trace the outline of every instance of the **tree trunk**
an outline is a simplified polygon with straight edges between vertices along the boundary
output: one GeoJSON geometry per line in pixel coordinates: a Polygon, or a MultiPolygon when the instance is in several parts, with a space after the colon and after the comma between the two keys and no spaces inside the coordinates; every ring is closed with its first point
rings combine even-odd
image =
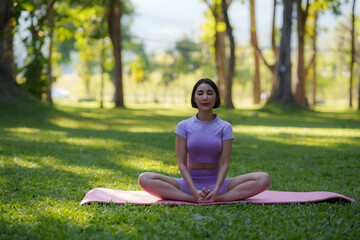
{"type": "Polygon", "coordinates": [[[49,82],[47,88],[47,101],[51,106],[53,103],[53,101],[51,93],[52,87],[53,78],[52,73],[52,55],[53,41],[54,23],[54,5],[52,5],[49,11],[49,16],[48,14],[49,21],[49,25],[50,29],[49,38],[50,42],[49,47],[48,66],[48,74],[49,82]]]}
{"type": "Polygon", "coordinates": [[[272,83],[271,92],[269,98],[267,99],[267,103],[269,103],[272,101],[275,91],[275,87],[277,84],[277,75],[278,55],[278,46],[276,46],[275,35],[276,35],[275,22],[276,16],[276,12],[277,0],[273,0],[273,13],[272,26],[272,30],[271,43],[273,52],[275,59],[275,63],[273,64],[269,64],[266,60],[258,46],[255,47],[256,50],[258,54],[263,61],[266,66],[270,71],[272,75],[272,83]]]}
{"type": "Polygon", "coordinates": [[[122,2],[119,0],[111,0],[110,2],[108,14],[108,21],[109,33],[113,46],[113,53],[115,61],[115,67],[114,71],[115,75],[115,93],[114,97],[115,103],[115,107],[124,107],[123,89],[122,72],[121,39],[121,27],[122,7],[122,2]]]}
{"type": "Polygon", "coordinates": [[[12,46],[12,43],[9,43],[10,40],[12,41],[12,37],[10,38],[8,34],[12,31],[13,27],[11,19],[12,15],[12,0],[0,0],[0,103],[10,104],[14,104],[23,100],[29,102],[31,99],[20,87],[16,82],[14,77],[13,66],[15,65],[13,61],[13,49],[6,49],[7,46],[12,46]]]}
{"type": "Polygon", "coordinates": [[[283,0],[283,26],[281,32],[281,39],[279,53],[279,58],[278,71],[277,82],[275,87],[274,96],[272,101],[277,103],[284,104],[290,102],[294,102],[294,98],[291,89],[291,63],[290,52],[292,20],[292,16],[293,0],[283,0]]]}
{"type": "Polygon", "coordinates": [[[312,103],[314,107],[316,104],[316,89],[317,81],[316,77],[317,73],[316,63],[317,49],[317,26],[318,12],[319,11],[315,10],[314,15],[314,20],[313,39],[312,45],[313,51],[313,59],[314,57],[313,64],[313,72],[312,91],[312,103]]]}
{"type": "Polygon", "coordinates": [[[100,50],[101,52],[100,56],[101,72],[101,77],[100,82],[101,80],[100,87],[100,108],[103,108],[103,101],[104,83],[105,65],[104,63],[105,59],[104,54],[105,56],[105,40],[103,40],[103,42],[102,46],[100,50]]]}
{"type": "Polygon", "coordinates": [[[225,44],[225,40],[226,32],[220,32],[216,31],[215,36],[215,51],[216,65],[218,76],[218,85],[220,93],[221,101],[222,103],[226,103],[226,63],[225,44]]]}
{"type": "MultiPolygon", "coordinates": [[[[232,86],[232,82],[229,84],[227,80],[226,63],[227,59],[226,58],[226,45],[225,43],[226,31],[222,31],[220,32],[218,28],[219,24],[224,23],[224,14],[222,10],[222,6],[220,5],[220,1],[214,1],[206,0],[206,2],[213,15],[215,22],[215,43],[214,41],[215,53],[216,65],[218,77],[218,85],[220,93],[221,102],[223,104],[230,101],[229,98],[231,98],[231,93],[230,96],[227,96],[231,90],[232,86]],[[230,89],[228,91],[228,85],[230,89]]],[[[232,1],[233,0],[229,0],[225,2],[226,12],[232,1]]]]}
{"type": "Polygon", "coordinates": [[[353,105],[352,101],[353,95],[353,72],[355,60],[355,19],[355,8],[356,0],[353,0],[352,11],[352,20],[351,18],[352,23],[351,28],[351,50],[350,69],[349,90],[349,106],[352,107],[353,105]]]}
{"type": "Polygon", "coordinates": [[[306,94],[306,80],[305,69],[304,57],[305,35],[305,27],[307,16],[308,11],[309,1],[307,0],[306,10],[304,11],[303,12],[302,5],[302,0],[296,0],[297,6],[297,21],[298,43],[298,56],[297,79],[295,97],[296,102],[302,106],[306,106],[307,105],[306,94]]]}
{"type": "Polygon", "coordinates": [[[250,7],[251,27],[251,42],[253,47],[253,51],[255,64],[255,71],[253,81],[253,100],[254,104],[259,104],[260,102],[261,89],[260,80],[260,71],[259,58],[259,54],[256,48],[258,48],[257,34],[256,32],[255,11],[255,6],[254,1],[256,0],[250,0],[250,7]]]}
{"type": "Polygon", "coordinates": [[[277,84],[277,76],[278,70],[277,72],[278,63],[279,51],[279,47],[277,46],[276,45],[275,37],[276,33],[276,25],[275,27],[276,14],[277,0],[274,0],[273,3],[273,10],[272,27],[271,44],[273,52],[275,58],[275,62],[273,65],[269,66],[268,67],[272,74],[272,85],[270,95],[267,101],[267,103],[271,102],[273,97],[275,93],[275,87],[277,84]]]}
{"type": "Polygon", "coordinates": [[[358,91],[358,109],[360,112],[360,68],[359,70],[359,76],[358,91]]]}
{"type": "Polygon", "coordinates": [[[276,31],[276,25],[275,27],[276,14],[277,0],[273,0],[273,10],[272,27],[271,44],[274,55],[277,60],[278,52],[278,46],[277,48],[275,39],[276,31]]]}
{"type": "Polygon", "coordinates": [[[228,8],[226,6],[226,0],[222,0],[222,9],[226,26],[226,32],[230,42],[230,55],[228,72],[227,77],[226,88],[226,92],[225,107],[233,109],[234,107],[232,100],[232,86],[235,68],[235,42],[234,37],[232,31],[232,26],[231,26],[227,11],[228,8]]]}
{"type": "Polygon", "coordinates": [[[14,53],[13,49],[14,37],[14,25],[10,22],[9,22],[4,30],[5,32],[5,43],[6,41],[5,55],[7,59],[8,60],[6,60],[10,67],[11,73],[12,78],[15,80],[16,79],[17,71],[17,67],[15,63],[14,53]]]}

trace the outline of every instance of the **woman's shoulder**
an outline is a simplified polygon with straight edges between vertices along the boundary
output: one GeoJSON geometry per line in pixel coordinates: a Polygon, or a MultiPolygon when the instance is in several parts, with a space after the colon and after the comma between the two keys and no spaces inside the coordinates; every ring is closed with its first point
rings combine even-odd
{"type": "Polygon", "coordinates": [[[191,125],[193,123],[194,119],[195,116],[192,116],[192,117],[182,120],[179,122],[178,121],[177,127],[187,128],[186,127],[186,126],[191,125]]]}
{"type": "Polygon", "coordinates": [[[223,140],[234,139],[233,133],[232,126],[229,122],[225,121],[226,120],[219,119],[219,124],[220,124],[223,131],[222,141],[223,140]]]}
{"type": "Polygon", "coordinates": [[[196,117],[196,115],[195,115],[191,117],[180,121],[178,124],[186,124],[190,123],[194,121],[196,117]]]}
{"type": "Polygon", "coordinates": [[[232,124],[227,121],[222,119],[221,119],[218,115],[217,118],[217,122],[222,125],[226,127],[232,126],[230,125],[232,124]]]}
{"type": "Polygon", "coordinates": [[[188,126],[190,126],[191,125],[193,121],[193,117],[186,119],[179,122],[177,125],[175,132],[175,134],[179,135],[186,139],[187,137],[187,132],[188,126]]]}

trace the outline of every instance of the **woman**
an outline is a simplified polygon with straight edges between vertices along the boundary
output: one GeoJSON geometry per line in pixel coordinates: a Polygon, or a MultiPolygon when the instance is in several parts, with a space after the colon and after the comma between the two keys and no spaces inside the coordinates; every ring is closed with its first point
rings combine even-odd
{"type": "Polygon", "coordinates": [[[149,172],[142,173],[139,177],[139,185],[146,191],[152,195],[166,199],[203,203],[221,201],[230,201],[244,199],[255,195],[267,189],[270,184],[270,178],[267,173],[259,172],[250,173],[232,178],[226,178],[232,150],[232,142],[233,138],[232,127],[228,122],[222,120],[215,114],[213,114],[213,109],[220,107],[220,98],[218,89],[215,83],[209,79],[200,79],[195,85],[192,92],[191,101],[193,107],[198,109],[198,113],[194,116],[178,123],[175,133],[176,137],[175,142],[178,167],[183,178],[174,178],[160,174],[149,172]]]}

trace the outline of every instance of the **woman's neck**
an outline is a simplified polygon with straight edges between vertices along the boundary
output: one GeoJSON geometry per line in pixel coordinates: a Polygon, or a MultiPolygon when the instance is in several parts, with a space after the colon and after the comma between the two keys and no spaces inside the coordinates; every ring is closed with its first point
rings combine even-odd
{"type": "Polygon", "coordinates": [[[214,115],[212,111],[205,111],[207,112],[202,111],[198,111],[197,118],[201,121],[205,122],[209,122],[215,119],[214,115]]]}

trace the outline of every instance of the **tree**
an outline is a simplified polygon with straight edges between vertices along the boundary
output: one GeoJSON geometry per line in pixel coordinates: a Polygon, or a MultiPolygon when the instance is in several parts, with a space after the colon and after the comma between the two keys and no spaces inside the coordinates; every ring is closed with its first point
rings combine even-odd
{"type": "Polygon", "coordinates": [[[360,67],[359,69],[359,76],[358,91],[358,109],[360,112],[360,67]]]}
{"type": "MultiPolygon", "coordinates": [[[[342,82],[340,86],[346,91],[346,98],[349,106],[350,99],[349,96],[350,89],[349,82],[351,73],[350,72],[351,70],[352,48],[356,49],[360,49],[360,31],[356,31],[360,26],[357,16],[355,19],[354,26],[355,33],[354,42],[354,46],[352,46],[352,34],[351,34],[353,26],[352,25],[352,15],[350,10],[350,14],[347,14],[346,17],[337,22],[335,29],[336,34],[334,35],[335,49],[336,58],[334,62],[335,69],[338,70],[339,76],[342,82]]],[[[360,51],[354,51],[354,58],[353,81],[353,85],[355,80],[356,66],[356,59],[360,59],[360,51]]],[[[354,100],[354,94],[351,99],[354,100]]],[[[352,89],[354,92],[354,85],[352,89]]]]}
{"type": "Polygon", "coordinates": [[[297,78],[296,86],[295,99],[297,103],[303,106],[307,106],[308,104],[305,91],[306,89],[306,81],[305,70],[304,58],[305,36],[305,26],[308,15],[309,9],[309,4],[310,6],[309,0],[306,0],[305,10],[304,8],[303,10],[302,4],[302,0],[296,0],[297,18],[297,27],[298,45],[297,78]]]}
{"type": "MultiPolygon", "coordinates": [[[[214,27],[214,41],[215,57],[218,79],[218,85],[220,93],[221,98],[221,102],[227,104],[226,102],[228,98],[227,95],[230,94],[227,88],[227,83],[226,60],[226,45],[225,41],[226,33],[226,24],[224,18],[223,9],[221,5],[222,0],[202,0],[206,2],[212,14],[213,18],[215,22],[214,27]]],[[[226,0],[226,11],[232,2],[232,0],[226,0]]],[[[233,103],[229,103],[230,106],[233,103]]]]}
{"type": "Polygon", "coordinates": [[[290,51],[292,20],[293,0],[283,0],[283,24],[281,32],[281,39],[279,51],[279,62],[277,72],[278,70],[277,81],[275,87],[274,96],[272,100],[273,102],[283,104],[290,103],[294,102],[294,98],[291,89],[291,64],[290,51]]]}
{"type": "MultiPolygon", "coordinates": [[[[307,0],[305,4],[305,8],[303,8],[302,0],[296,0],[297,8],[297,22],[298,50],[297,73],[297,77],[295,93],[295,99],[297,103],[303,106],[308,106],[309,104],[306,95],[306,81],[310,66],[312,65],[316,71],[316,65],[315,61],[316,55],[316,46],[317,45],[313,45],[313,53],[308,64],[305,66],[305,38],[307,34],[307,28],[306,24],[309,17],[309,9],[313,8],[314,15],[317,14],[314,27],[316,27],[316,21],[318,17],[319,12],[325,9],[331,8],[333,13],[336,15],[340,13],[339,10],[340,10],[341,0],[314,0],[312,4],[307,0]]],[[[316,31],[313,31],[315,35],[313,35],[313,40],[316,44],[316,31]]],[[[317,90],[316,89],[316,84],[313,80],[313,91],[317,90]]],[[[313,95],[313,102],[315,97],[313,95]]]]}
{"type": "Polygon", "coordinates": [[[78,74],[82,79],[84,83],[86,92],[86,98],[90,99],[94,98],[93,94],[90,90],[90,85],[92,76],[98,69],[99,65],[100,67],[101,80],[105,70],[104,62],[106,58],[105,50],[109,48],[106,39],[108,33],[106,23],[103,19],[105,14],[104,7],[96,5],[84,8],[80,6],[72,8],[71,11],[73,11],[72,15],[77,15],[76,20],[71,20],[75,28],[74,38],[76,39],[75,45],[78,51],[80,62],[77,68],[78,70],[78,74]]]}
{"type": "Polygon", "coordinates": [[[52,74],[53,64],[52,58],[53,46],[53,40],[54,26],[54,22],[55,10],[54,6],[50,9],[48,17],[49,27],[49,41],[50,41],[49,45],[48,68],[48,75],[49,83],[48,83],[46,95],[47,95],[47,101],[51,106],[53,103],[52,94],[51,94],[53,78],[52,74]]]}
{"type": "Polygon", "coordinates": [[[128,14],[132,11],[128,7],[127,1],[123,0],[97,0],[93,1],[87,0],[77,0],[80,4],[84,4],[86,8],[87,7],[97,5],[102,6],[106,6],[106,16],[108,28],[108,32],[113,46],[113,55],[115,60],[114,67],[114,82],[115,88],[114,99],[116,108],[125,107],[124,102],[123,83],[122,68],[123,70],[122,52],[123,48],[122,45],[122,41],[125,37],[123,33],[123,27],[121,22],[123,15],[128,14]]]}
{"type": "Polygon", "coordinates": [[[121,41],[121,21],[123,10],[123,3],[119,0],[109,0],[108,11],[107,16],[109,33],[113,46],[113,53],[115,60],[115,70],[114,68],[115,76],[115,93],[114,97],[115,103],[115,107],[124,107],[123,85],[122,70],[122,57],[121,50],[122,52],[121,41]]]}
{"type": "Polygon", "coordinates": [[[272,64],[268,63],[262,52],[257,44],[255,45],[254,45],[252,40],[252,43],[253,47],[254,47],[266,66],[268,68],[272,75],[272,84],[271,93],[268,99],[268,102],[271,102],[273,98],[275,90],[275,86],[277,85],[277,77],[278,69],[277,71],[278,61],[278,54],[279,50],[276,41],[276,29],[275,24],[276,14],[277,0],[273,0],[273,8],[272,27],[271,44],[274,57],[274,63],[272,64]]]}
{"type": "Polygon", "coordinates": [[[255,64],[255,71],[253,79],[253,101],[255,104],[259,104],[260,102],[261,89],[260,80],[260,72],[259,57],[260,59],[259,52],[256,50],[258,49],[258,45],[256,29],[255,12],[255,0],[250,0],[250,20],[251,28],[250,26],[251,32],[251,43],[253,47],[253,51],[255,64]]]}
{"type": "Polygon", "coordinates": [[[46,35],[44,31],[44,27],[47,22],[49,14],[52,10],[54,6],[55,0],[47,1],[28,0],[21,2],[16,7],[27,13],[26,20],[30,22],[28,29],[30,36],[25,36],[22,42],[26,45],[28,53],[25,66],[22,70],[25,81],[23,85],[25,89],[37,98],[41,100],[46,96],[47,86],[50,81],[48,72],[49,68],[46,66],[49,64],[48,59],[45,58],[42,49],[45,44],[46,35]]]}
{"type": "Polygon", "coordinates": [[[351,16],[351,47],[350,66],[350,70],[349,89],[349,106],[352,107],[353,105],[352,101],[353,95],[353,76],[355,60],[355,52],[356,54],[355,45],[355,10],[356,0],[353,0],[351,16]]]}
{"type": "Polygon", "coordinates": [[[316,60],[317,54],[317,43],[318,25],[317,26],[318,18],[318,9],[315,7],[313,10],[313,21],[312,36],[311,34],[312,40],[312,50],[313,54],[312,61],[312,93],[311,97],[312,101],[311,101],[313,106],[317,105],[316,104],[316,100],[317,80],[317,64],[316,60]]]}
{"type": "Polygon", "coordinates": [[[161,68],[163,80],[166,86],[171,82],[179,77],[180,74],[185,74],[193,72],[207,64],[204,60],[207,57],[204,57],[201,51],[201,45],[185,35],[179,40],[175,42],[175,47],[167,50],[164,58],[158,66],[161,68]]]}
{"type": "Polygon", "coordinates": [[[228,109],[229,108],[233,109],[234,107],[232,100],[232,86],[235,68],[235,42],[234,37],[232,33],[232,28],[228,15],[228,7],[226,1],[227,0],[222,0],[222,11],[224,16],[224,20],[226,24],[226,32],[229,39],[230,45],[230,52],[229,65],[227,77],[226,82],[226,90],[225,105],[228,109]]]}
{"type": "Polygon", "coordinates": [[[15,81],[14,67],[12,43],[13,39],[13,31],[14,25],[13,4],[11,0],[0,0],[0,103],[10,104],[14,104],[17,102],[21,102],[20,98],[21,99],[28,102],[31,101],[31,97],[26,94],[15,81]]]}

